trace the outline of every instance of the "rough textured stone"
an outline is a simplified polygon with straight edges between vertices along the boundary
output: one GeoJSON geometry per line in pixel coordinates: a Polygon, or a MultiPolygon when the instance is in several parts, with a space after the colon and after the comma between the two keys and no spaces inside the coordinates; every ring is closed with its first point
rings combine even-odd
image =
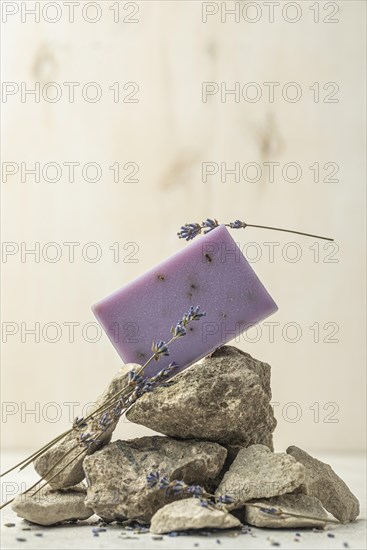
{"type": "MultiPolygon", "coordinates": [[[[49,485],[54,488],[63,488],[75,485],[84,479],[83,462],[85,454],[83,454],[77,458],[83,448],[80,445],[73,449],[78,443],[78,433],[73,430],[70,434],[40,457],[34,461],[34,466],[38,474],[47,481],[49,481],[49,485]],[[61,472],[61,470],[67,463],[72,461],[74,459],[72,463],[61,472]],[[54,470],[47,475],[47,473],[56,463],[57,465],[54,470]],[[58,470],[60,473],[51,480],[51,478],[58,470]]],[[[115,376],[105,391],[98,399],[90,411],[95,410],[122,388],[126,384],[128,372],[134,368],[138,368],[140,365],[132,364],[127,364],[122,367],[115,376]]],[[[99,437],[99,442],[90,446],[87,451],[87,455],[109,443],[110,440],[117,423],[114,423],[107,429],[103,435],[99,437]]],[[[88,426],[84,432],[93,431],[93,419],[88,422],[88,426]]]]}
{"type": "Polygon", "coordinates": [[[87,477],[88,489],[86,505],[94,509],[95,513],[107,521],[130,519],[137,519],[144,522],[149,522],[153,514],[160,508],[175,499],[172,495],[167,496],[164,491],[156,488],[148,489],[146,482],[146,475],[153,471],[159,471],[161,475],[166,475],[171,479],[181,479],[190,484],[200,484],[207,489],[211,479],[215,478],[222,468],[227,454],[227,450],[214,442],[194,441],[179,441],[160,436],[153,436],[124,441],[119,440],[108,445],[101,450],[87,457],[84,461],[84,469],[87,477]]]}
{"type": "Polygon", "coordinates": [[[46,526],[73,520],[81,520],[89,518],[93,513],[92,509],[86,507],[84,503],[86,495],[86,487],[82,484],[68,489],[58,490],[53,489],[48,485],[32,497],[32,492],[17,496],[11,505],[13,510],[21,517],[31,522],[46,526]]]}
{"type": "Polygon", "coordinates": [[[207,357],[204,361],[177,375],[168,385],[142,397],[130,410],[126,416],[129,420],[170,436],[185,439],[195,438],[213,441],[225,445],[239,445],[247,447],[252,444],[260,443],[272,448],[272,436],[276,423],[271,405],[270,374],[270,366],[231,346],[223,346],[207,357]]]}
{"type": "Polygon", "coordinates": [[[241,522],[229,513],[215,509],[201,506],[199,500],[195,498],[188,498],[188,499],[177,501],[166,505],[155,513],[151,521],[150,532],[157,534],[161,534],[168,533],[172,531],[182,531],[194,529],[210,528],[223,529],[241,527],[241,522]]]}
{"type": "Polygon", "coordinates": [[[295,446],[292,446],[287,449],[288,454],[304,465],[306,474],[304,483],[301,488],[304,493],[318,498],[322,503],[324,507],[340,521],[344,523],[355,520],[358,516],[360,511],[359,502],[344,482],[333,470],[330,465],[316,459],[301,449],[295,446]]]}
{"type": "Polygon", "coordinates": [[[258,527],[277,528],[285,528],[324,527],[327,514],[323,508],[321,503],[317,498],[301,494],[286,494],[280,496],[253,502],[254,504],[263,506],[264,508],[277,509],[281,511],[308,517],[300,517],[272,514],[261,511],[259,508],[252,506],[245,506],[245,521],[250,524],[258,527]]]}
{"type": "Polygon", "coordinates": [[[260,445],[254,445],[248,448],[240,450],[236,458],[232,464],[228,472],[226,472],[217,490],[217,495],[230,495],[235,501],[228,507],[232,509],[238,508],[244,505],[246,501],[261,498],[267,498],[292,492],[301,485],[304,480],[305,474],[305,468],[292,457],[284,453],[272,453],[266,446],[260,445]]]}

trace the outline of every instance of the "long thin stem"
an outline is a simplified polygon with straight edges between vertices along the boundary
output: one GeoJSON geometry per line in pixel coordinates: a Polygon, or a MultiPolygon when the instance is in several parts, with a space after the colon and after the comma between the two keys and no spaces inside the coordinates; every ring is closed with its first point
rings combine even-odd
{"type": "MultiPolygon", "coordinates": [[[[23,494],[26,494],[42,482],[65,458],[69,454],[79,446],[79,443],[73,447],[54,464],[39,480],[26,490],[23,494]]],[[[58,475],[70,464],[83,453],[80,453],[73,460],[68,463],[61,469],[57,471],[55,475],[51,477],[43,487],[51,480],[58,475]]],[[[8,505],[13,502],[16,497],[13,498],[0,506],[0,510],[8,505]]],[[[83,448],[83,452],[86,450],[83,448]]]]}
{"type": "MultiPolygon", "coordinates": [[[[281,228],[266,226],[251,224],[246,224],[248,228],[249,227],[258,228],[270,230],[278,231],[296,234],[314,238],[324,240],[330,241],[334,241],[334,239],[321,236],[307,233],[298,231],[281,228]]],[[[226,224],[227,226],[230,224],[226,224]]]]}
{"type": "Polygon", "coordinates": [[[23,461],[23,465],[19,468],[19,472],[26,468],[29,464],[33,463],[38,457],[43,455],[50,447],[55,445],[58,442],[64,438],[70,431],[71,430],[66,430],[68,431],[64,432],[57,437],[52,440],[52,445],[49,444],[44,446],[43,448],[37,451],[25,462],[23,461]]]}
{"type": "MultiPolygon", "coordinates": [[[[62,472],[71,464],[76,460],[84,453],[85,453],[87,449],[85,448],[79,453],[65,465],[59,470],[50,478],[47,480],[45,484],[41,486],[34,492],[32,496],[36,495],[37,493],[62,472]]],[[[41,483],[42,479],[41,480],[37,483],[41,483]]],[[[64,460],[65,456],[61,458],[64,460]]]]}
{"type": "MultiPolygon", "coordinates": [[[[40,456],[41,456],[54,445],[73,431],[77,429],[76,427],[72,427],[58,436],[38,450],[33,453],[3,473],[2,473],[0,477],[4,476],[16,469],[17,467],[21,466],[20,470],[22,470],[32,463],[40,456]]],[[[129,388],[128,384],[113,395],[99,407],[84,418],[84,421],[91,419],[99,413],[105,411],[109,404],[115,403],[120,396],[129,388]]],[[[137,370],[137,374],[140,374],[151,362],[155,356],[154,354],[137,370]]],[[[174,337],[166,344],[169,345],[176,338],[174,337]]]]}
{"type": "MultiPolygon", "coordinates": [[[[86,420],[93,416],[97,413],[101,413],[108,409],[110,405],[112,405],[116,403],[118,399],[124,392],[129,386],[127,384],[126,386],[114,394],[106,401],[95,411],[84,419],[86,420]]],[[[145,364],[136,370],[136,372],[138,375],[142,373],[152,360],[154,359],[155,355],[153,354],[145,364]]],[[[167,343],[167,346],[171,344],[176,338],[174,335],[167,343]]]]}
{"type": "MultiPolygon", "coordinates": [[[[139,375],[150,363],[154,359],[158,360],[161,354],[169,355],[167,346],[171,344],[174,340],[186,334],[186,327],[189,322],[200,319],[205,313],[198,314],[199,306],[196,309],[191,306],[189,314],[184,316],[182,321],[177,324],[176,329],[172,328],[173,334],[172,338],[167,342],[157,342],[157,344],[152,346],[153,354],[145,363],[137,369],[136,374],[139,375]]],[[[39,484],[45,479],[46,483],[40,487],[34,494],[36,494],[48,483],[57,476],[82,455],[86,450],[85,448],[68,462],[49,479],[45,478],[54,470],[57,465],[61,462],[76,448],[80,445],[80,442],[63,455],[41,478],[38,482],[30,487],[24,494],[27,493],[39,484]]],[[[78,424],[53,440],[14,467],[7,471],[6,473],[10,472],[19,465],[24,465],[24,467],[46,452],[54,444],[61,439],[74,430],[79,428],[78,424]]],[[[132,385],[129,383],[122,388],[122,389],[115,393],[100,406],[85,418],[84,422],[89,419],[111,407],[118,402],[120,396],[132,385]]],[[[119,411],[118,418],[129,408],[128,404],[119,411]]],[[[14,498],[0,506],[0,510],[15,500],[14,498]]],[[[102,431],[95,433],[95,439],[104,432],[107,428],[103,428],[102,431]]],[[[90,434],[85,434],[89,437],[90,439],[90,434]]]]}
{"type": "Polygon", "coordinates": [[[2,477],[6,475],[18,467],[23,465],[24,466],[19,469],[21,470],[26,466],[27,460],[29,464],[30,463],[34,461],[38,456],[42,454],[46,451],[53,445],[67,435],[70,431],[71,430],[68,430],[55,438],[50,442],[46,444],[42,447],[18,463],[8,470],[2,473],[0,477],[2,477]]]}
{"type": "MultiPolygon", "coordinates": [[[[87,450],[83,448],[83,451],[78,454],[61,469],[56,472],[51,478],[47,479],[47,483],[38,489],[32,496],[36,494],[48,483],[57,476],[76,460],[87,450]]],[[[66,458],[66,456],[80,445],[75,445],[53,465],[51,469],[46,472],[43,477],[38,482],[25,492],[26,493],[33,488],[49,475],[49,473],[61,462],[66,458]]],[[[154,353],[151,358],[142,366],[136,372],[138,374],[143,371],[150,362],[154,357],[154,353]]],[[[168,346],[177,337],[173,337],[170,341],[166,342],[168,346]]],[[[96,438],[103,434],[103,430],[96,434],[96,438]]],[[[121,389],[120,391],[115,393],[112,397],[116,396],[121,393],[121,389]]],[[[122,414],[124,414],[129,407],[126,407],[122,414]]],[[[110,404],[112,405],[106,407],[107,409],[111,407],[114,403],[110,404]]],[[[125,386],[124,390],[129,386],[125,386]]],[[[114,402],[118,400],[116,398],[114,402]]],[[[103,408],[101,412],[105,410],[103,408]]],[[[107,403],[105,401],[104,405],[107,403]]]]}
{"type": "MultiPolygon", "coordinates": [[[[77,428],[73,427],[56,438],[26,459],[21,462],[3,474],[4,475],[10,472],[20,465],[23,465],[21,469],[25,468],[29,464],[33,462],[37,457],[42,455],[54,444],[77,428]]],[[[115,393],[99,407],[85,418],[84,421],[88,420],[95,416],[97,413],[101,413],[113,406],[118,400],[121,395],[129,388],[129,383],[122,388],[122,389],[115,393]]],[[[75,449],[80,445],[78,444],[74,446],[57,461],[41,478],[41,479],[24,492],[25,495],[27,493],[43,481],[56,467],[61,462],[75,449]]],[[[57,471],[51,478],[47,479],[46,483],[40,487],[34,494],[35,495],[48,483],[57,476],[84,453],[86,449],[82,449],[84,450],[66,464],[63,468],[57,471]]],[[[142,373],[156,356],[154,352],[151,357],[147,360],[145,364],[138,368],[136,372],[138,374],[142,373]]],[[[14,498],[0,506],[0,510],[15,500],[14,498]]],[[[178,336],[174,336],[166,344],[168,347],[178,336]]],[[[101,434],[104,432],[100,432],[96,437],[101,434]]]]}

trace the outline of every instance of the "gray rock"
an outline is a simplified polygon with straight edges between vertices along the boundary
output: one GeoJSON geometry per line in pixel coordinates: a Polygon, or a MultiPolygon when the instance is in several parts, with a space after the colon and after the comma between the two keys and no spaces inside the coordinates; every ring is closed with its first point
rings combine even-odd
{"type": "Polygon", "coordinates": [[[261,443],[272,449],[272,436],[276,423],[271,405],[270,374],[270,366],[231,346],[223,346],[206,358],[202,364],[198,364],[174,377],[167,386],[145,395],[137,401],[127,414],[127,418],[131,421],[148,427],[154,430],[172,437],[187,439],[193,438],[213,441],[225,446],[230,445],[238,445],[246,447],[252,444],[261,443]]]}
{"type": "MultiPolygon", "coordinates": [[[[73,431],[61,441],[33,462],[36,472],[47,481],[52,488],[63,488],[75,485],[84,479],[83,461],[86,454],[91,454],[108,443],[110,440],[117,423],[113,423],[99,439],[98,444],[92,444],[84,454],[79,455],[84,448],[78,444],[78,431],[73,431]],[[68,462],[72,463],[61,472],[68,462]],[[51,479],[59,470],[60,474],[51,479]],[[54,466],[54,470],[50,471],[54,466]]],[[[127,364],[122,367],[115,376],[106,390],[98,399],[90,411],[95,410],[122,388],[126,384],[128,372],[134,368],[138,368],[140,365],[132,364],[127,364]]],[[[94,419],[89,419],[88,426],[82,431],[89,432],[93,432],[95,425],[94,419]]]]}
{"type": "Polygon", "coordinates": [[[304,465],[306,474],[304,483],[301,488],[304,493],[318,498],[326,509],[336,518],[343,523],[355,520],[359,516],[360,509],[358,500],[343,481],[333,470],[330,465],[316,459],[301,449],[295,446],[292,446],[287,449],[288,454],[304,465]]]}
{"type": "Polygon", "coordinates": [[[177,501],[166,505],[155,513],[151,521],[150,531],[155,534],[162,534],[174,531],[182,531],[194,529],[211,528],[220,529],[237,528],[241,526],[241,522],[229,513],[213,508],[209,508],[201,506],[198,498],[188,498],[188,499],[177,501]]]}
{"type": "Polygon", "coordinates": [[[265,512],[255,506],[245,505],[245,521],[251,525],[259,527],[274,528],[299,528],[308,527],[323,528],[326,524],[324,520],[327,518],[327,514],[323,508],[321,503],[317,498],[301,494],[287,494],[259,501],[254,501],[253,504],[274,510],[295,514],[295,516],[289,516],[281,514],[265,512]],[[294,517],[296,516],[308,516],[306,517],[294,517]]]}
{"type": "Polygon", "coordinates": [[[240,508],[249,500],[263,498],[268,498],[292,492],[304,482],[305,472],[305,468],[292,457],[284,453],[272,453],[266,446],[260,445],[254,445],[248,448],[240,450],[228,472],[226,472],[220,484],[216,493],[218,495],[229,495],[235,500],[228,508],[233,509],[240,508]]]}
{"type": "Polygon", "coordinates": [[[49,486],[46,486],[33,496],[32,492],[25,494],[21,494],[16,497],[11,506],[14,511],[21,517],[31,522],[46,526],[73,520],[81,520],[89,518],[93,514],[93,510],[86,507],[84,503],[86,495],[86,487],[82,484],[68,489],[58,490],[53,489],[49,486]]]}
{"type": "Polygon", "coordinates": [[[171,495],[167,496],[164,491],[157,488],[149,489],[146,483],[146,475],[153,471],[159,471],[161,475],[167,475],[170,480],[181,479],[190,484],[199,484],[207,488],[211,480],[216,477],[222,468],[227,454],[226,449],[212,442],[196,441],[179,441],[160,436],[152,436],[125,441],[117,440],[83,460],[88,486],[86,505],[94,510],[96,514],[107,521],[130,519],[135,519],[145,522],[149,522],[154,513],[161,507],[178,498],[171,495]]]}

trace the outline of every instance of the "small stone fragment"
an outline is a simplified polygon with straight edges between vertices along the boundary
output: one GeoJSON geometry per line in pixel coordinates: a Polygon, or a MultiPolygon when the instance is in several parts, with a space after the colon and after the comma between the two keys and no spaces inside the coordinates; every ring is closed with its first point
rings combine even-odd
{"type": "Polygon", "coordinates": [[[165,490],[148,488],[146,480],[147,475],[158,470],[161,475],[167,475],[170,480],[183,480],[188,484],[198,484],[207,489],[208,485],[220,472],[224,463],[227,453],[226,449],[215,443],[203,441],[179,441],[161,436],[152,436],[125,441],[117,440],[85,459],[84,465],[88,486],[86,505],[92,508],[96,514],[106,521],[133,519],[148,523],[155,512],[167,503],[181,496],[166,495],[165,490]]]}
{"type": "Polygon", "coordinates": [[[4,526],[7,527],[14,527],[15,525],[15,523],[5,523],[4,526]]]}
{"type": "MultiPolygon", "coordinates": [[[[34,466],[38,474],[47,481],[49,481],[49,485],[54,488],[63,488],[76,485],[83,480],[85,476],[82,465],[85,456],[91,454],[108,443],[117,424],[115,421],[99,438],[98,442],[91,445],[84,454],[79,455],[83,449],[82,445],[78,445],[78,431],[74,430],[59,443],[55,445],[34,461],[34,466]],[[63,468],[59,475],[55,476],[55,473],[63,468]],[[48,473],[55,464],[57,465],[55,469],[48,473]],[[72,463],[64,469],[63,469],[68,462],[72,463]]],[[[95,410],[126,385],[128,372],[132,369],[140,368],[140,365],[134,364],[126,364],[117,373],[105,391],[97,400],[95,404],[89,411],[95,410]]],[[[95,420],[93,418],[87,421],[87,427],[82,431],[94,433],[95,420]]]]}
{"type": "Polygon", "coordinates": [[[302,464],[300,464],[292,457],[284,453],[272,453],[269,448],[263,445],[253,445],[245,449],[240,450],[236,458],[232,464],[228,472],[226,472],[217,490],[216,495],[228,495],[235,501],[227,507],[233,509],[240,508],[249,500],[263,498],[268,498],[292,492],[303,483],[305,474],[305,470],[302,464]]]}
{"type": "Polygon", "coordinates": [[[169,436],[184,439],[200,439],[214,441],[224,446],[235,445],[245,447],[257,443],[263,444],[272,449],[272,436],[276,423],[271,405],[270,366],[231,346],[223,346],[204,359],[203,364],[197,364],[174,377],[166,387],[157,388],[154,392],[146,394],[134,404],[127,414],[129,420],[169,436]]]}
{"type": "Polygon", "coordinates": [[[187,499],[174,502],[166,505],[158,510],[152,518],[150,531],[157,534],[161,534],[173,532],[207,528],[224,529],[241,527],[240,521],[229,513],[223,511],[218,509],[201,506],[199,499],[191,497],[187,499]]]}
{"type": "Polygon", "coordinates": [[[324,527],[327,514],[323,508],[320,501],[314,497],[301,494],[286,494],[281,496],[273,497],[269,499],[261,499],[261,501],[252,501],[257,506],[262,506],[262,509],[254,506],[248,505],[245,506],[245,518],[247,523],[256,527],[277,528],[320,527],[324,527]],[[301,516],[309,516],[307,517],[301,517],[289,516],[277,513],[280,508],[282,512],[287,512],[301,516]],[[309,518],[319,518],[319,520],[309,518]]]}
{"type": "MultiPolygon", "coordinates": [[[[82,484],[65,490],[55,490],[48,486],[44,488],[36,494],[32,495],[32,493],[21,494],[16,497],[11,506],[14,511],[21,517],[33,523],[46,526],[61,523],[66,521],[87,519],[93,514],[93,510],[85,506],[84,502],[86,495],[86,488],[82,484]]],[[[35,536],[42,536],[40,533],[35,536]]]]}
{"type": "Polygon", "coordinates": [[[319,499],[325,508],[329,512],[342,523],[353,521],[359,516],[360,509],[358,500],[343,481],[333,470],[331,466],[313,457],[301,449],[295,446],[291,446],[287,450],[288,455],[292,456],[305,467],[305,479],[301,489],[304,493],[315,497],[319,499]]]}

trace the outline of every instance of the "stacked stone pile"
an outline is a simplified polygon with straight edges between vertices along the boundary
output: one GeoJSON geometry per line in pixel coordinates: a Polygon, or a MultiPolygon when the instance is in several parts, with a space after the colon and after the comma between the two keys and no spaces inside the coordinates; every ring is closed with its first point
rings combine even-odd
{"type": "MultiPolygon", "coordinates": [[[[244,523],[264,528],[324,527],[329,514],[343,523],[355,520],[359,513],[359,501],[330,467],[295,446],[289,447],[285,453],[274,453],[273,448],[273,434],[276,423],[271,405],[270,366],[231,346],[225,346],[218,349],[202,362],[179,374],[166,384],[142,396],[127,413],[128,420],[152,429],[162,435],[110,442],[115,425],[111,426],[104,437],[71,465],[56,476],[46,476],[52,465],[75,446],[77,436],[73,431],[68,438],[35,461],[35,468],[49,483],[41,492],[18,496],[13,503],[13,509],[23,518],[42,525],[48,525],[87,518],[96,513],[105,522],[133,520],[151,525],[151,531],[157,534],[203,528],[238,528],[244,523]],[[157,486],[149,487],[147,477],[152,472],[158,472],[170,482],[179,480],[192,487],[200,487],[216,501],[229,495],[231,500],[225,506],[209,505],[187,492],[164,491],[157,486]]],[[[98,402],[97,406],[110,398],[125,383],[128,371],[137,365],[125,365],[98,402]]]]}

